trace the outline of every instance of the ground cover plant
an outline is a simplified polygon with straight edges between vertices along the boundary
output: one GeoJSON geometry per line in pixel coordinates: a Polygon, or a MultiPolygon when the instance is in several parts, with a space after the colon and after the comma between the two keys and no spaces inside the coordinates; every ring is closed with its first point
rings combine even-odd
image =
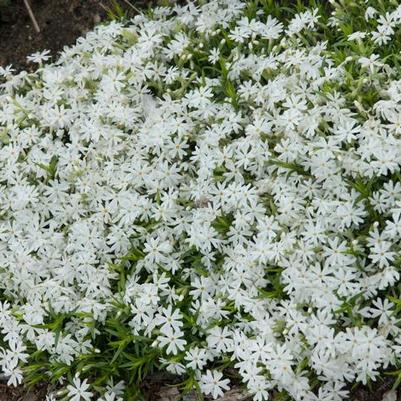
{"type": "Polygon", "coordinates": [[[216,0],[157,8],[132,20],[101,25],[64,52],[54,64],[46,64],[47,52],[33,54],[30,59],[38,64],[37,72],[13,74],[11,68],[1,68],[0,107],[0,366],[10,385],[47,381],[54,384],[47,400],[141,400],[140,382],[151,372],[168,372],[178,376],[183,392],[194,388],[207,397],[216,398],[240,380],[256,401],[267,400],[274,389],[281,399],[335,401],[347,398],[347,383],[371,383],[389,368],[398,379],[400,346],[401,130],[400,29],[401,7],[394,1],[275,2],[270,0],[216,0]]]}

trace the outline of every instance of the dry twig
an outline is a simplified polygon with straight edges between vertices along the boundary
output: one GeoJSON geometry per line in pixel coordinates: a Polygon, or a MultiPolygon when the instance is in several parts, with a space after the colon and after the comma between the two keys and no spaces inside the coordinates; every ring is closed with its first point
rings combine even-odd
{"type": "Polygon", "coordinates": [[[40,28],[38,24],[34,14],[28,0],[24,0],[24,4],[27,10],[34,27],[35,31],[38,33],[40,33],[40,28]]]}

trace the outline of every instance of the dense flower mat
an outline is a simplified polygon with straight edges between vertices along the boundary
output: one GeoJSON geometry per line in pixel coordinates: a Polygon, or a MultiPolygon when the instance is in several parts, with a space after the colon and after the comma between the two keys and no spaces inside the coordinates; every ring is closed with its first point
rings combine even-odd
{"type": "Polygon", "coordinates": [[[31,57],[40,66],[35,73],[12,74],[11,68],[1,68],[0,107],[0,366],[10,385],[48,381],[56,385],[47,400],[140,400],[140,381],[152,371],[167,371],[181,377],[183,391],[195,388],[216,399],[235,382],[241,381],[255,400],[266,400],[273,389],[282,399],[336,401],[347,397],[347,383],[374,381],[384,369],[396,370],[401,353],[400,307],[401,171],[401,8],[396,1],[336,1],[317,3],[263,0],[213,0],[169,8],[159,7],[128,22],[102,25],[62,53],[56,64],[45,64],[46,52],[31,57]]]}

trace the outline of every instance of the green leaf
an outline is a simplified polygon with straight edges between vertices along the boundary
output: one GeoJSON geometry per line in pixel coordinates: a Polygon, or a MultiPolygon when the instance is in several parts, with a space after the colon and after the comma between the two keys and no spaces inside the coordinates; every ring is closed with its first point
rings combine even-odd
{"type": "Polygon", "coordinates": [[[47,179],[48,181],[54,179],[57,171],[57,166],[59,158],[58,156],[52,156],[51,161],[50,159],[49,165],[46,165],[42,163],[39,163],[35,162],[34,164],[46,171],[48,174],[47,179]]]}

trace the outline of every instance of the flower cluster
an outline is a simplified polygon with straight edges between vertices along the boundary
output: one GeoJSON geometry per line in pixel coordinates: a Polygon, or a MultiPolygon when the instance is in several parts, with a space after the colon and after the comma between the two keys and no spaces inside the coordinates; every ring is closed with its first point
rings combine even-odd
{"type": "Polygon", "coordinates": [[[182,378],[183,390],[197,388],[206,395],[217,399],[236,381],[241,381],[256,401],[267,400],[273,388],[298,400],[340,401],[347,396],[346,383],[373,381],[383,369],[397,364],[401,354],[399,281],[401,238],[401,85],[399,78],[401,7],[384,0],[376,10],[373,1],[332,2],[320,8],[282,8],[270,1],[215,0],[156,8],[125,23],[115,22],[99,26],[71,48],[66,48],[54,64],[45,64],[46,51],[30,58],[40,64],[37,72],[14,75],[9,67],[0,69],[0,368],[13,385],[49,380],[57,390],[47,399],[120,401],[138,396],[138,381],[155,370],[165,370],[182,378]]]}

